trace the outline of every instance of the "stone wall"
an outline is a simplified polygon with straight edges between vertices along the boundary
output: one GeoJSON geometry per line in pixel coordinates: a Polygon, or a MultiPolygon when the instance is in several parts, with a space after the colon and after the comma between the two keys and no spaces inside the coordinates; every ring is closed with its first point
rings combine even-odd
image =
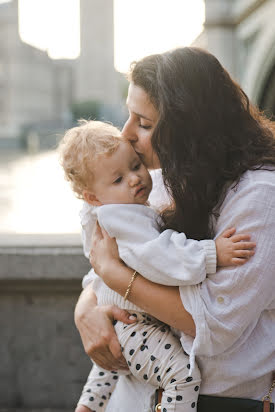
{"type": "Polygon", "coordinates": [[[81,277],[89,270],[89,262],[83,257],[82,248],[77,246],[11,246],[0,246],[0,328],[1,334],[0,357],[0,412],[58,412],[73,411],[90,368],[91,364],[83,349],[79,335],[74,325],[73,314],[75,304],[81,289],[81,277]]]}

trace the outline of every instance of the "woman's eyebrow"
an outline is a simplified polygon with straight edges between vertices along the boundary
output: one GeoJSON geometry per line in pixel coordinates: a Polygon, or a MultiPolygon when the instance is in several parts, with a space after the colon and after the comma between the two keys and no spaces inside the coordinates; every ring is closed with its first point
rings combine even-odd
{"type": "Polygon", "coordinates": [[[133,112],[135,115],[146,120],[151,121],[153,120],[139,113],[133,112]]]}

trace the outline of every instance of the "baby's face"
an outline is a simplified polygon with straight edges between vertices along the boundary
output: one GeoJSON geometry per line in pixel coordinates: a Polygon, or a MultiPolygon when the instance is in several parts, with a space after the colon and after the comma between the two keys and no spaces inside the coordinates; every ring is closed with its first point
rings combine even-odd
{"type": "Polygon", "coordinates": [[[94,180],[92,191],[98,201],[98,205],[103,204],[144,204],[148,199],[152,186],[152,181],[149,173],[134,150],[131,144],[127,141],[122,141],[115,152],[110,155],[103,155],[99,156],[94,166],[94,180]]]}

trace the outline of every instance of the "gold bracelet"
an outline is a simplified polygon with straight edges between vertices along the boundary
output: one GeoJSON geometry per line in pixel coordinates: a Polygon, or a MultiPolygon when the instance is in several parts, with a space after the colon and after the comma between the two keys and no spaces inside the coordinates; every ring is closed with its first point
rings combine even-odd
{"type": "Polygon", "coordinates": [[[128,298],[131,291],[132,285],[138,274],[137,270],[136,272],[135,270],[132,276],[128,286],[126,292],[124,296],[124,300],[125,302],[128,298]]]}

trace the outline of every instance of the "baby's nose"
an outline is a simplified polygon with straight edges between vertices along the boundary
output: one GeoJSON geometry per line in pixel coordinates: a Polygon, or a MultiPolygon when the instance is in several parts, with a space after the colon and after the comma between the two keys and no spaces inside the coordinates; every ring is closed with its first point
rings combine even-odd
{"type": "Polygon", "coordinates": [[[138,175],[134,174],[132,174],[130,178],[130,185],[133,186],[134,186],[140,183],[140,177],[138,175]]]}

